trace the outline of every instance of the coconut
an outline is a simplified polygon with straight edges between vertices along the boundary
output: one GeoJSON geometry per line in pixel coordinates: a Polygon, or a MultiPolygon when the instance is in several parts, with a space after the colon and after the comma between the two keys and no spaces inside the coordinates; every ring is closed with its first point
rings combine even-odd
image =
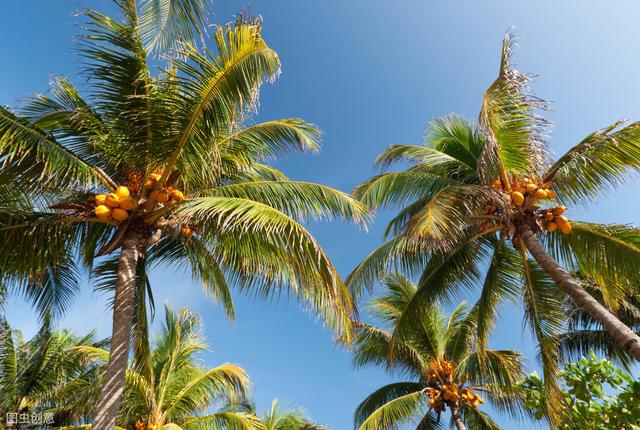
{"type": "Polygon", "coordinates": [[[120,198],[118,199],[122,199],[126,198],[130,196],[130,192],[127,186],[120,186],[116,188],[115,194],[120,198]]]}
{"type": "Polygon", "coordinates": [[[561,231],[563,234],[567,234],[571,233],[572,229],[572,226],[570,222],[566,222],[566,223],[560,225],[559,227],[561,231]]]}
{"type": "Polygon", "coordinates": [[[548,189],[547,192],[547,198],[555,198],[557,197],[557,193],[553,190],[552,189],[548,189]]]}
{"type": "Polygon", "coordinates": [[[174,200],[179,201],[181,201],[185,199],[185,197],[183,193],[179,190],[173,190],[172,189],[171,194],[174,200]]]}
{"type": "Polygon", "coordinates": [[[98,205],[102,205],[105,203],[106,195],[107,194],[98,194],[96,195],[95,196],[95,202],[98,207],[98,205]]]}
{"type": "Polygon", "coordinates": [[[554,217],[553,213],[549,212],[546,212],[544,216],[545,220],[549,221],[553,221],[554,217]]]}
{"type": "Polygon", "coordinates": [[[547,192],[545,189],[539,188],[538,188],[535,193],[535,197],[538,199],[546,199],[547,197],[547,192]]]}
{"type": "Polygon", "coordinates": [[[550,222],[548,223],[547,224],[547,230],[550,232],[556,231],[559,225],[554,222],[550,222]]]}
{"type": "Polygon", "coordinates": [[[128,212],[125,210],[120,208],[116,208],[112,210],[112,218],[118,221],[123,221],[127,219],[128,217],[128,212]]]}
{"type": "Polygon", "coordinates": [[[511,193],[511,198],[514,204],[518,206],[522,205],[524,202],[524,196],[521,192],[517,191],[515,191],[511,193]]]}
{"type": "Polygon", "coordinates": [[[191,228],[187,226],[183,226],[181,230],[181,234],[186,238],[190,238],[192,234],[193,233],[191,228]]]}
{"type": "Polygon", "coordinates": [[[103,218],[112,216],[111,215],[111,210],[108,206],[104,205],[98,205],[95,209],[95,213],[98,218],[103,218]]]}
{"type": "Polygon", "coordinates": [[[557,216],[561,215],[565,212],[566,208],[565,206],[557,206],[552,209],[552,213],[557,216]]]}
{"type": "Polygon", "coordinates": [[[138,207],[138,203],[135,199],[128,197],[121,200],[120,203],[119,207],[125,210],[130,211],[134,210],[138,207]]]}
{"type": "Polygon", "coordinates": [[[526,187],[526,191],[529,193],[534,193],[538,188],[536,184],[532,183],[528,183],[526,187]]]}
{"type": "Polygon", "coordinates": [[[158,202],[163,203],[167,202],[169,198],[168,194],[162,191],[158,191],[156,190],[151,193],[150,198],[158,202]]]}
{"type": "Polygon", "coordinates": [[[120,199],[118,195],[114,193],[111,193],[106,196],[104,204],[112,208],[115,208],[119,206],[119,201],[120,199]]]}

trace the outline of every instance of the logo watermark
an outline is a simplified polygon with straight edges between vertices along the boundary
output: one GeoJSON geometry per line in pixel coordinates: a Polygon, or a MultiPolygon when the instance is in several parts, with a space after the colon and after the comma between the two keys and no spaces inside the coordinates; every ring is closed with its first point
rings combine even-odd
{"type": "Polygon", "coordinates": [[[16,426],[27,427],[31,426],[54,425],[54,414],[45,412],[32,413],[24,412],[20,413],[14,412],[8,412],[5,417],[5,424],[8,426],[16,426]]]}

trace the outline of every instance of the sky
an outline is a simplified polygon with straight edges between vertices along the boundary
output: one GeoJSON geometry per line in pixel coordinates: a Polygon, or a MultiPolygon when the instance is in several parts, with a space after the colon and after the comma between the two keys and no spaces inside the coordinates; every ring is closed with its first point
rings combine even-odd
{"type": "MultiPolygon", "coordinates": [[[[372,165],[375,156],[390,144],[420,144],[428,120],[453,112],[475,119],[478,113],[483,91],[497,75],[501,40],[506,30],[519,34],[519,47],[514,58],[519,70],[535,74],[534,93],[554,104],[547,116],[555,123],[550,143],[554,154],[561,154],[591,132],[621,119],[640,120],[640,57],[638,53],[640,4],[633,1],[610,2],[578,0],[502,1],[348,0],[253,0],[251,10],[264,18],[264,39],[279,53],[283,66],[279,81],[264,87],[258,120],[300,116],[323,129],[323,151],[318,155],[294,154],[277,164],[292,179],[319,182],[348,192],[375,172],[372,165]]],[[[237,322],[227,322],[221,308],[209,300],[186,272],[173,269],[154,271],[152,279],[156,304],[169,303],[176,309],[187,306],[201,314],[210,350],[202,358],[209,366],[229,361],[245,367],[255,384],[254,395],[259,409],[267,409],[273,397],[292,407],[302,407],[314,419],[336,430],[352,429],[352,414],[358,403],[379,386],[394,380],[379,369],[353,369],[350,354],[336,345],[328,330],[286,296],[266,304],[236,293],[237,322]]],[[[109,1],[51,0],[3,0],[0,11],[0,104],[13,105],[34,92],[45,92],[52,75],[64,75],[81,85],[79,58],[73,49],[80,19],[73,13],[85,5],[106,12],[114,10],[109,1]]],[[[314,224],[310,228],[345,277],[381,240],[388,213],[380,213],[368,231],[340,223],[314,224]]],[[[570,218],[590,221],[640,224],[639,181],[632,181],[628,186],[609,193],[594,205],[569,209],[570,218]]],[[[108,336],[111,324],[105,296],[94,293],[86,281],[74,305],[58,325],[82,332],[95,328],[101,336],[108,336]]],[[[508,306],[502,311],[491,346],[519,350],[529,357],[528,368],[536,369],[536,348],[527,329],[523,329],[521,306],[508,306]]],[[[38,326],[35,314],[18,296],[8,301],[8,322],[30,335],[38,326]]],[[[246,0],[221,0],[214,2],[211,23],[225,23],[246,6],[246,0]]],[[[500,418],[505,429],[529,429],[537,427],[500,418]]]]}

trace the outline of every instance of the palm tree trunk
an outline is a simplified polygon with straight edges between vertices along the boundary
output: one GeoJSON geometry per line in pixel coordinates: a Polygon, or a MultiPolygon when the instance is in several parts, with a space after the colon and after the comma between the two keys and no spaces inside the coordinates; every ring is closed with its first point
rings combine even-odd
{"type": "Polygon", "coordinates": [[[547,253],[526,223],[522,221],[516,225],[519,235],[527,248],[541,267],[555,282],[563,291],[569,295],[576,305],[589,314],[592,318],[600,323],[614,340],[628,353],[638,361],[640,361],[640,337],[617,318],[587,292],[581,286],[576,280],[547,253]]]}
{"type": "Polygon", "coordinates": [[[125,385],[125,376],[128,365],[128,359],[131,337],[135,292],[137,264],[142,255],[142,242],[144,238],[143,231],[135,226],[131,225],[122,243],[121,253],[119,257],[114,304],[112,333],[109,359],[106,372],[97,406],[94,415],[93,430],[113,430],[125,385]]]}
{"type": "Polygon", "coordinates": [[[452,406],[451,411],[453,420],[457,430],[466,430],[466,428],[462,420],[462,418],[460,412],[460,408],[457,406],[452,406]]]}

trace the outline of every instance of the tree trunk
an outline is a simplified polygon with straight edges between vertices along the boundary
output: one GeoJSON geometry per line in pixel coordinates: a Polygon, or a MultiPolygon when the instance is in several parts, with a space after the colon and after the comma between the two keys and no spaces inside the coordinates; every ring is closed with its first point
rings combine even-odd
{"type": "Polygon", "coordinates": [[[576,305],[589,314],[592,318],[600,323],[614,340],[631,356],[640,362],[640,337],[637,335],[596,300],[563,268],[547,253],[526,223],[520,222],[516,226],[520,236],[528,250],[546,273],[553,279],[560,289],[569,295],[576,305]]]}
{"type": "Polygon", "coordinates": [[[131,225],[122,243],[121,253],[119,257],[118,264],[113,314],[112,332],[109,361],[98,402],[94,415],[92,430],[111,430],[115,427],[116,419],[124,388],[131,338],[135,291],[137,264],[142,255],[142,242],[144,238],[143,232],[135,226],[131,225]]]}
{"type": "Polygon", "coordinates": [[[460,412],[460,408],[457,406],[452,406],[451,411],[452,417],[457,430],[466,430],[466,428],[462,420],[462,418],[460,412]]]}

